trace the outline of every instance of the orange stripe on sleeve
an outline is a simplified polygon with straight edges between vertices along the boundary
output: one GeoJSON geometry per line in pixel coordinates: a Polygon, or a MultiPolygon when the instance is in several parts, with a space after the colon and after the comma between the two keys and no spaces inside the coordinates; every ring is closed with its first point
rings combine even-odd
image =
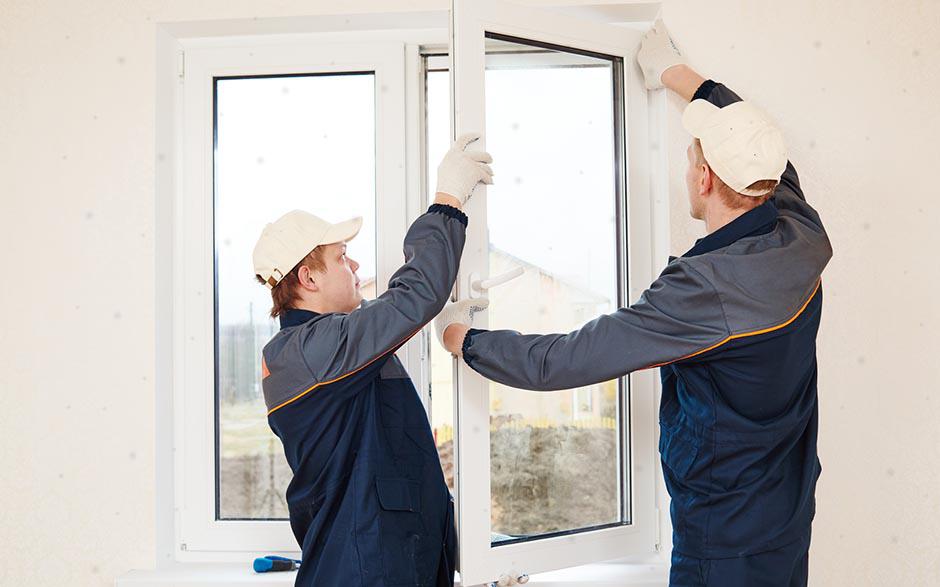
{"type": "Polygon", "coordinates": [[[422,328],[418,328],[395,345],[388,350],[378,355],[360,367],[350,372],[328,381],[318,383],[288,400],[276,406],[267,412],[267,416],[271,414],[275,411],[301,398],[310,392],[319,387],[337,382],[352,375],[364,369],[382,357],[390,353],[395,351],[417,333],[422,328]]]}

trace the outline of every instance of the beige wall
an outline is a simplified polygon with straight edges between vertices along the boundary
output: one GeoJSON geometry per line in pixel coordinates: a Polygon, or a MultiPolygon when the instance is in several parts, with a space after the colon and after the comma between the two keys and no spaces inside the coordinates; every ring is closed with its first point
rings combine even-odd
{"type": "MultiPolygon", "coordinates": [[[[154,150],[154,22],[391,9],[388,0],[338,2],[309,0],[284,2],[93,0],[85,3],[0,0],[0,181],[3,267],[0,386],[5,403],[0,413],[0,496],[5,506],[0,519],[0,585],[106,585],[126,569],[154,565],[154,173],[159,161],[154,150]],[[13,563],[42,556],[42,566],[13,563]]],[[[723,81],[775,114],[787,136],[808,197],[819,209],[831,233],[836,255],[825,276],[826,310],[819,341],[822,478],[811,566],[814,585],[940,585],[940,413],[938,343],[940,283],[936,253],[940,218],[937,181],[927,181],[939,162],[940,6],[936,1],[665,1],[665,16],[693,65],[723,81]]],[[[682,178],[685,138],[672,109],[667,146],[674,197],[672,253],[681,253],[701,229],[687,220],[682,178]]],[[[443,3],[396,1],[396,6],[435,8],[443,3]]]]}
{"type": "MultiPolygon", "coordinates": [[[[940,90],[940,3],[932,1],[825,1],[758,2],[742,1],[666,2],[665,16],[692,63],[774,114],[785,133],[808,200],[817,207],[830,234],[835,254],[824,276],[824,313],[819,339],[820,455],[823,471],[818,490],[811,563],[812,584],[828,586],[940,586],[940,360],[936,331],[940,326],[940,265],[936,253],[940,240],[940,191],[935,176],[940,157],[940,115],[936,104],[940,90]]],[[[683,170],[686,140],[677,119],[672,117],[670,148],[674,255],[684,251],[701,229],[685,219],[683,170]]]]}

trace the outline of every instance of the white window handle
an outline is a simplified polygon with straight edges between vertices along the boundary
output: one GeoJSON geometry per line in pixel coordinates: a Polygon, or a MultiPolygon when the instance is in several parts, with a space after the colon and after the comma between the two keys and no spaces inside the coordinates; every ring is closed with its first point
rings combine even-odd
{"type": "Polygon", "coordinates": [[[489,279],[484,280],[474,279],[478,276],[472,273],[470,277],[471,283],[471,297],[479,297],[473,294],[483,293],[491,288],[502,284],[518,277],[524,273],[524,267],[520,266],[511,270],[489,279]]]}

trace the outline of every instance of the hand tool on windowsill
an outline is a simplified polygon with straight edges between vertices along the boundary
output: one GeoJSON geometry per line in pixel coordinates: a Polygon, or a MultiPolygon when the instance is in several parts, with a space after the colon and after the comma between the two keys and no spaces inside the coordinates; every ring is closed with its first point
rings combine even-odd
{"type": "Polygon", "coordinates": [[[302,561],[273,555],[268,555],[254,559],[253,566],[254,571],[258,573],[286,571],[292,571],[297,569],[302,561]]]}

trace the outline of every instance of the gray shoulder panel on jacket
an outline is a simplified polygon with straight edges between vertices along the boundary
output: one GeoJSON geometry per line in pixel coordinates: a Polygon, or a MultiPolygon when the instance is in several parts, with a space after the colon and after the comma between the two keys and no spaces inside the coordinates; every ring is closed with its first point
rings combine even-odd
{"type": "Polygon", "coordinates": [[[805,216],[781,212],[775,231],[761,235],[743,238],[722,249],[682,260],[692,266],[714,285],[724,308],[731,335],[739,335],[781,325],[795,316],[816,290],[822,273],[833,253],[826,233],[805,216]]]}
{"type": "Polygon", "coordinates": [[[317,385],[331,382],[354,373],[377,360],[386,358],[440,312],[449,297],[455,281],[465,239],[466,217],[461,211],[444,206],[432,206],[431,211],[419,217],[411,226],[404,240],[404,263],[390,279],[388,289],[376,299],[362,302],[359,308],[347,314],[339,313],[323,314],[301,325],[282,330],[266,346],[263,352],[270,374],[262,383],[268,410],[276,409],[317,385]]]}

